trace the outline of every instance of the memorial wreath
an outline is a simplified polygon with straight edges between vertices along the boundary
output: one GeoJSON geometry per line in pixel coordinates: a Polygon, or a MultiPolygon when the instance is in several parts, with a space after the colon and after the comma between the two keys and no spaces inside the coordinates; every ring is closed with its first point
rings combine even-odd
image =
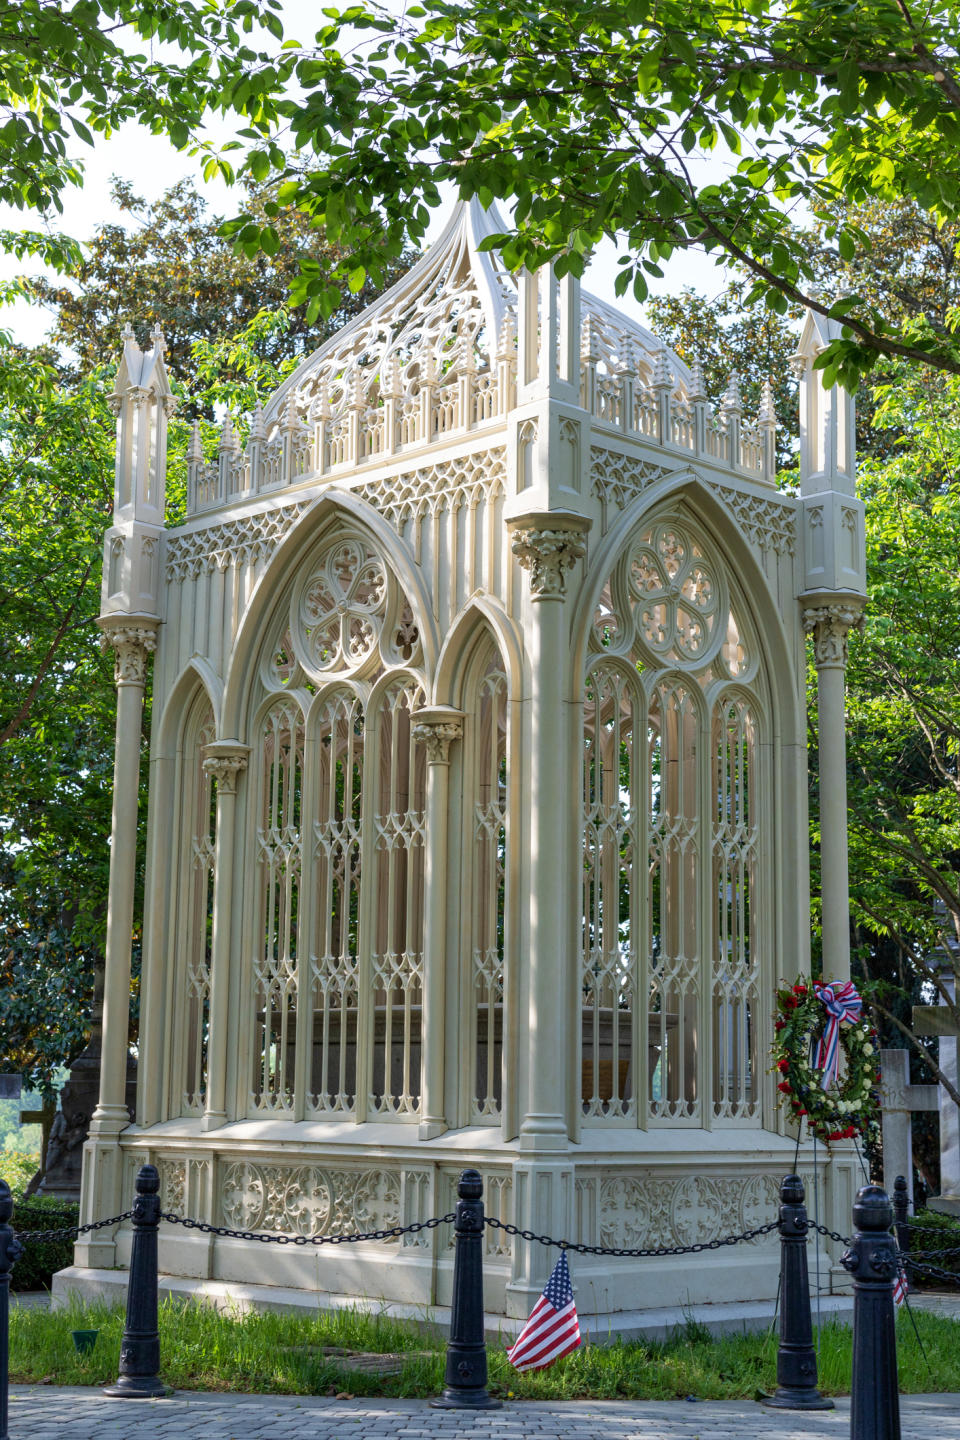
{"type": "Polygon", "coordinates": [[[877,1035],[862,1017],[862,1002],[851,981],[807,984],[802,981],[779,989],[772,1056],[778,1080],[779,1103],[787,1107],[792,1117],[800,1123],[805,1116],[811,1133],[825,1142],[856,1137],[877,1125],[879,1116],[877,1035]]]}

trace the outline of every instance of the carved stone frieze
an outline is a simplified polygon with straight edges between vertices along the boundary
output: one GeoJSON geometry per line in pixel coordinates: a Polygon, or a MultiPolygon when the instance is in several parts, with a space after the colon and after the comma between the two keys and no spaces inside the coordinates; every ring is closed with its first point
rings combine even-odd
{"type": "Polygon", "coordinates": [[[167,546],[166,576],[168,580],[183,580],[196,577],[205,572],[224,571],[234,565],[252,564],[269,558],[279,543],[307,508],[305,502],[293,502],[281,507],[217,523],[189,533],[170,537],[167,546]]]}
{"type": "Polygon", "coordinates": [[[850,630],[862,623],[862,610],[858,604],[846,599],[835,602],[821,603],[803,607],[802,618],[804,630],[813,635],[816,668],[846,668],[848,656],[848,638],[850,630]]]}
{"type": "Polygon", "coordinates": [[[511,547],[521,566],[530,572],[531,588],[534,600],[561,599],[566,592],[565,575],[586,553],[584,533],[588,523],[579,521],[574,525],[550,525],[550,514],[545,513],[542,525],[523,518],[511,524],[511,547]]]}
{"type": "Polygon", "coordinates": [[[160,1192],[162,1211],[185,1215],[186,1165],[185,1160],[173,1157],[161,1157],[156,1161],[160,1177],[160,1192]]]}
{"type": "Polygon", "coordinates": [[[730,486],[709,482],[711,488],[733,514],[744,535],[762,550],[771,550],[778,555],[794,555],[796,547],[796,515],[794,507],[777,499],[762,498],[730,486]]]}
{"type": "Polygon", "coordinates": [[[223,1222],[234,1228],[309,1235],[332,1234],[360,1234],[401,1224],[401,1172],[384,1168],[343,1170],[310,1165],[286,1165],[236,1161],[223,1166],[220,1189],[223,1222]]]}
{"type": "Polygon", "coordinates": [[[653,483],[670,472],[667,468],[645,460],[603,447],[593,446],[590,451],[591,469],[591,484],[593,492],[603,503],[605,510],[611,505],[619,509],[624,508],[653,483]]]}
{"type": "Polygon", "coordinates": [[[488,503],[504,494],[506,479],[506,452],[502,445],[458,457],[441,465],[424,466],[414,471],[370,480],[353,491],[382,514],[399,531],[411,520],[418,522],[426,515],[432,516],[478,505],[482,500],[488,503]]]}
{"type": "Polygon", "coordinates": [[[156,649],[156,631],[155,626],[133,624],[113,626],[100,638],[103,650],[114,649],[114,678],[117,685],[145,685],[147,656],[156,649]]]}
{"type": "Polygon", "coordinates": [[[746,1231],[775,1218],[778,1199],[777,1180],[768,1175],[655,1177],[623,1174],[599,1178],[598,1214],[600,1244],[615,1248],[649,1248],[706,1243],[723,1235],[746,1231]]]}

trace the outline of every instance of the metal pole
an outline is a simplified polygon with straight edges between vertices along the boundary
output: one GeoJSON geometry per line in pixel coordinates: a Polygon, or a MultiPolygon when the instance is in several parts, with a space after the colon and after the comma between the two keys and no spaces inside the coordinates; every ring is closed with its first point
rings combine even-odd
{"type": "Polygon", "coordinates": [[[897,1243],[903,1263],[904,1276],[909,1286],[912,1279],[909,1261],[910,1239],[910,1229],[908,1221],[909,1207],[909,1195],[907,1181],[904,1176],[898,1175],[894,1181],[893,1206],[897,1243]]]}
{"type": "Polygon", "coordinates": [[[13,1200],[8,1184],[0,1178],[0,1440],[8,1440],[9,1331],[9,1305],[10,1271],[22,1252],[21,1246],[9,1223],[13,1210],[13,1200]]]}
{"type": "Polygon", "coordinates": [[[105,1388],[106,1395],[123,1398],[160,1398],[173,1393],[159,1378],[160,1353],[158,1323],[158,1231],[160,1219],[159,1174],[154,1165],[141,1166],[136,1178],[136,1195],[133,1205],[133,1238],[128,1281],[126,1319],[120,1354],[119,1377],[116,1384],[105,1388]]]}
{"type": "Polygon", "coordinates": [[[897,1243],[891,1232],[893,1210],[887,1194],[879,1186],[869,1185],[859,1189],[853,1209],[854,1236],[850,1249],[845,1252],[841,1263],[853,1277],[854,1297],[852,1385],[851,1390],[851,1440],[901,1440],[897,1375],[895,1312],[893,1289],[897,1271],[897,1243]]]}
{"type": "Polygon", "coordinates": [[[805,1410],[834,1409],[833,1401],[821,1394],[817,1387],[817,1361],[813,1343],[807,1255],[808,1219],[805,1208],[803,1182],[797,1175],[788,1175],[782,1180],[780,1190],[779,1229],[781,1244],[780,1292],[780,1340],[777,1359],[777,1391],[764,1404],[774,1407],[805,1410]]]}
{"type": "Polygon", "coordinates": [[[456,1240],[450,1334],[447,1350],[444,1393],[429,1403],[436,1408],[465,1409],[501,1409],[502,1402],[491,1397],[487,1390],[487,1358],[484,1330],[482,1267],[484,1232],[483,1188],[481,1176],[476,1170],[469,1169],[462,1172],[458,1184],[458,1198],[454,1224],[456,1240]]]}

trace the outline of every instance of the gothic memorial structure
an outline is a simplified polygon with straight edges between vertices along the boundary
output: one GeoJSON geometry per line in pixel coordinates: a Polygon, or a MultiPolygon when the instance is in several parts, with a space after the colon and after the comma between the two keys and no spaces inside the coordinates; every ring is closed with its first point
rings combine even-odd
{"type": "MultiPolygon", "coordinates": [[[[105,540],[101,628],[117,659],[117,739],[101,1095],[84,1155],[83,1221],[127,1210],[140,1164],[158,1165],[165,1208],[234,1229],[353,1234],[447,1213],[463,1166],[482,1171],[488,1213],[536,1231],[608,1247],[699,1243],[773,1218],[779,1179],[794,1167],[794,1140],[777,1112],[769,1058],[775,984],[810,969],[805,636],[812,633],[818,670],[825,978],[849,976],[843,688],[847,633],[864,603],[864,517],[854,489],[852,400],[822,387],[812,362],[834,332],[811,314],[798,353],[803,432],[799,494],[777,489],[770,391],[756,419],[745,418],[735,379],[712,405],[701,377],[642,328],[549,269],[513,277],[479,243],[503,223],[474,204],[458,206],[441,238],[407,277],[305,361],[249,421],[243,449],[227,420],[215,458],[191,443],[186,521],[165,527],[166,425],[172,402],[159,331],[145,353],[128,333],[115,389],[118,436],[114,523],[105,540]],[[153,694],[137,1119],[124,1104],[142,698],[149,663],[153,694]]],[[[420,1306],[449,1304],[454,1250],[450,1225],[358,1246],[282,1248],[162,1226],[160,1267],[186,1292],[352,1297],[420,1306]]],[[[587,1320],[650,1307],[771,1298],[777,1290],[777,1236],[702,1255],[628,1262],[585,1256],[574,1265],[579,1310],[587,1320]]],[[[486,1309],[525,1318],[555,1256],[494,1228],[486,1232],[486,1309]]],[[[122,1279],[132,1235],[124,1225],[83,1236],[59,1288],[89,1290],[122,1279]]],[[[819,1217],[843,1231],[858,1175],[848,1146],[819,1159],[819,1217]]],[[[812,1181],[813,1147],[804,1139],[797,1164],[812,1181]]]]}

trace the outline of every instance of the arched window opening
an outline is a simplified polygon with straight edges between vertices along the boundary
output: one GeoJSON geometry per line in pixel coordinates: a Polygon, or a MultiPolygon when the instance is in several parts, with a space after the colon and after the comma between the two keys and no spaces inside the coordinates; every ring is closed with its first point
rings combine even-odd
{"type": "Polygon", "coordinates": [[[650,915],[649,1113],[651,1121],[691,1120],[698,1116],[697,1076],[700,996],[698,742],[698,714],[690,689],[678,682],[659,684],[651,698],[649,727],[650,787],[649,911],[650,915]]]}
{"type": "Polygon", "coordinates": [[[294,1104],[298,989],[298,935],[300,915],[302,838],[301,827],[304,731],[301,711],[292,701],[275,704],[266,715],[261,732],[261,796],[257,837],[260,915],[260,944],[254,967],[255,1025],[253,1097],[257,1109],[290,1112],[294,1104]]]}
{"type": "Polygon", "coordinates": [[[714,1115],[721,1119],[758,1118],[761,1110],[758,1090],[757,1019],[759,980],[754,929],[754,902],[758,857],[758,833],[756,782],[758,762],[756,724],[752,710],[744,700],[725,698],[714,708],[713,735],[715,813],[713,818],[714,978],[713,1011],[714,1115]]]}
{"type": "Polygon", "coordinates": [[[581,989],[581,1101],[585,1116],[626,1118],[635,1115],[634,1090],[636,936],[639,932],[635,886],[635,864],[639,852],[637,795],[641,782],[635,740],[642,724],[637,689],[619,668],[597,664],[589,675],[586,686],[583,746],[584,823],[583,872],[583,939],[581,989]]]}
{"type": "Polygon", "coordinates": [[[413,739],[412,717],[424,700],[418,683],[404,679],[386,689],[378,706],[375,721],[377,765],[373,814],[373,866],[371,986],[373,992],[370,1109],[381,1116],[415,1116],[420,1108],[422,1035],[424,831],[426,764],[424,747],[413,739]]]}
{"type": "Polygon", "coordinates": [[[205,747],[215,739],[215,724],[209,703],[204,696],[195,706],[188,721],[181,773],[181,805],[189,836],[183,907],[177,929],[184,945],[183,994],[181,1004],[182,1024],[177,1027],[179,1041],[182,1046],[180,1110],[185,1115],[203,1114],[206,1095],[216,838],[216,783],[204,767],[205,747]]]}
{"type": "Polygon", "coordinates": [[[465,807],[470,833],[467,838],[467,852],[470,856],[472,892],[470,925],[472,1084],[471,1121],[486,1124],[500,1115],[503,1098],[504,953],[505,949],[507,819],[507,680],[498,654],[488,663],[477,688],[473,717],[473,745],[466,779],[472,790],[472,802],[465,807]]]}
{"type": "Polygon", "coordinates": [[[762,1115],[757,1048],[761,952],[770,953],[760,900],[761,821],[758,707],[749,697],[764,686],[756,645],[722,559],[683,515],[650,520],[614,567],[596,605],[584,691],[581,1003],[581,1105],[588,1123],[666,1126],[759,1121],[762,1115]]]}
{"type": "Polygon", "coordinates": [[[314,880],[316,903],[315,944],[311,953],[311,1068],[308,1103],[313,1112],[344,1115],[354,1111],[357,1086],[362,795],[364,774],[364,712],[359,700],[350,693],[336,692],[321,702],[316,731],[318,779],[313,837],[314,880]]]}

